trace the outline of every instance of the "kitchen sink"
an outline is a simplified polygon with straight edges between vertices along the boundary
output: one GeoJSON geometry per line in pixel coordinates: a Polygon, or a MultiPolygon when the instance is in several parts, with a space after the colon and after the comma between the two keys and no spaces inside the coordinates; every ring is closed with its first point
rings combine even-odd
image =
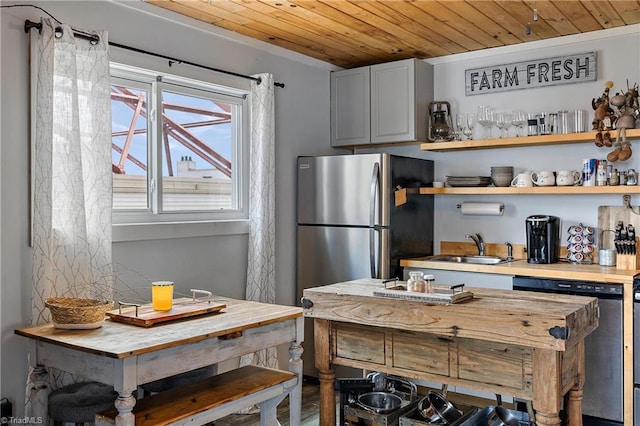
{"type": "Polygon", "coordinates": [[[424,260],[433,261],[449,262],[458,263],[485,264],[486,265],[498,264],[508,262],[508,259],[503,258],[496,256],[463,255],[462,256],[452,255],[436,255],[427,258],[424,260]]]}

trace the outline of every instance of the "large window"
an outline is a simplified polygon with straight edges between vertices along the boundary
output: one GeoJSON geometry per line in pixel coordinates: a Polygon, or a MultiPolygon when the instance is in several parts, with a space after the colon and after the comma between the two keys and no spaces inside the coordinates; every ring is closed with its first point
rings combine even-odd
{"type": "Polygon", "coordinates": [[[112,64],[112,155],[114,223],[169,221],[216,220],[246,218],[246,191],[248,120],[247,93],[243,91],[120,65],[112,64]]]}

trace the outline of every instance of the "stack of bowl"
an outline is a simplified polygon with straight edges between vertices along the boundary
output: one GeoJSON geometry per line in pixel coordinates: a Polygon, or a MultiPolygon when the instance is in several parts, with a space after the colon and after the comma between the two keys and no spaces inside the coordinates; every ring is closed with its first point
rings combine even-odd
{"type": "Polygon", "coordinates": [[[491,177],[493,182],[496,187],[506,187],[510,186],[513,178],[513,166],[491,166],[491,177]]]}

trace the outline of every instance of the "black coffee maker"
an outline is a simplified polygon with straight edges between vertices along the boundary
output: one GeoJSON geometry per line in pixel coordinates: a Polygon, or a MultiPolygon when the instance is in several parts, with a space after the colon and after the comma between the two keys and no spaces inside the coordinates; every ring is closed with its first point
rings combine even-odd
{"type": "Polygon", "coordinates": [[[533,215],[526,218],[527,263],[544,264],[555,263],[559,261],[560,245],[560,220],[558,217],[546,215],[533,215]]]}

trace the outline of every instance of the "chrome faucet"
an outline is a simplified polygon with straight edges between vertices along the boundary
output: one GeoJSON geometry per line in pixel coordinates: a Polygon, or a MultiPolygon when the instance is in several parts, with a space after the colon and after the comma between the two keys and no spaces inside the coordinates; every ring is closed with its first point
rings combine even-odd
{"type": "Polygon", "coordinates": [[[470,234],[466,234],[465,237],[468,240],[473,240],[476,245],[478,249],[478,255],[481,256],[485,256],[485,244],[482,237],[478,232],[474,235],[470,234]]]}
{"type": "Polygon", "coordinates": [[[507,261],[511,261],[514,260],[513,255],[513,247],[511,243],[509,242],[505,242],[505,244],[507,247],[507,261]]]}

